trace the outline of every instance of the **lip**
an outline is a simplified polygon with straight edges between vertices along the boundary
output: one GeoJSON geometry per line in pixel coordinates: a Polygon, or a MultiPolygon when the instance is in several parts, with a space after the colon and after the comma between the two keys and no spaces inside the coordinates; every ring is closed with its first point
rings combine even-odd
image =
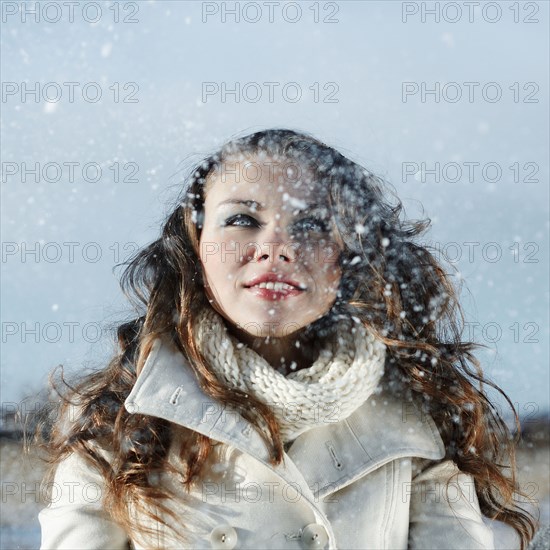
{"type": "Polygon", "coordinates": [[[255,277],[248,283],[244,285],[246,289],[258,297],[266,300],[275,301],[285,300],[302,294],[306,290],[306,286],[280,273],[279,274],[270,272],[255,277]],[[281,282],[292,286],[295,288],[278,290],[263,288],[255,286],[263,282],[281,282]]]}
{"type": "Polygon", "coordinates": [[[246,290],[250,292],[256,296],[263,299],[271,301],[276,301],[285,300],[289,298],[301,295],[305,291],[298,289],[285,289],[277,291],[270,289],[255,287],[246,287],[246,290]]]}
{"type": "MultiPolygon", "coordinates": [[[[244,285],[248,289],[263,282],[278,282],[285,283],[294,287],[297,292],[301,292],[307,289],[305,285],[288,277],[283,274],[270,272],[271,273],[266,273],[253,278],[253,279],[244,285]]],[[[282,291],[277,291],[277,294],[294,292],[294,290],[284,290],[282,291]]],[[[275,291],[267,289],[258,289],[261,290],[267,290],[272,293],[275,291]]]]}

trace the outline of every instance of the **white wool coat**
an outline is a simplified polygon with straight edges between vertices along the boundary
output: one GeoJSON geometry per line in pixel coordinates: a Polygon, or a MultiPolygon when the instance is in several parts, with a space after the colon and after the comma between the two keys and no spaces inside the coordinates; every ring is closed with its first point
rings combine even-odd
{"type": "MultiPolygon", "coordinates": [[[[137,517],[138,523],[152,527],[156,535],[141,539],[134,533],[127,533],[112,521],[102,505],[103,480],[100,475],[79,457],[71,455],[59,465],[55,477],[52,503],[38,514],[42,530],[41,549],[148,549],[205,548],[280,549],[318,548],[337,549],[476,549],[519,548],[519,538],[511,527],[482,517],[471,477],[459,471],[452,461],[444,460],[444,446],[433,420],[419,411],[412,403],[403,403],[386,394],[373,395],[347,419],[339,420],[336,413],[320,411],[320,425],[297,437],[285,452],[283,465],[270,465],[266,446],[254,428],[240,415],[225,410],[202,391],[184,357],[169,344],[159,339],[155,343],[142,371],[124,405],[128,412],[154,416],[206,435],[217,442],[213,461],[202,480],[187,494],[173,474],[162,475],[157,481],[175,490],[177,498],[169,504],[181,521],[168,520],[170,525],[188,541],[175,540],[169,529],[145,517],[137,517]]],[[[169,460],[175,460],[174,443],[169,460]]]]}

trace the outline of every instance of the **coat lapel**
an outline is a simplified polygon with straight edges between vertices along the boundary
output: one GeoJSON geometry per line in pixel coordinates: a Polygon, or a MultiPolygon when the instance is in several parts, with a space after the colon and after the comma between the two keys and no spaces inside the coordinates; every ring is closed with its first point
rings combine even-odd
{"type": "Polygon", "coordinates": [[[275,471],[287,481],[294,482],[303,478],[315,496],[320,498],[342,488],[391,460],[406,457],[418,457],[436,460],[444,457],[444,446],[433,420],[419,411],[413,403],[404,403],[389,395],[379,394],[373,396],[348,418],[342,421],[332,417],[319,427],[313,428],[298,437],[289,448],[283,465],[275,469],[270,463],[267,447],[255,427],[235,411],[225,407],[203,392],[192,370],[181,353],[167,341],[156,339],[142,371],[124,404],[127,412],[156,416],[203,434],[213,439],[235,447],[244,453],[251,455],[275,471]]]}
{"type": "Polygon", "coordinates": [[[407,457],[416,457],[436,460],[444,457],[444,446],[437,429],[431,417],[424,415],[411,403],[403,403],[388,395],[379,394],[372,396],[348,418],[340,422],[312,429],[298,437],[289,449],[288,454],[306,479],[316,498],[321,498],[346,486],[368,473],[393,460],[407,457]]]}
{"type": "Polygon", "coordinates": [[[269,461],[268,451],[260,435],[249,422],[236,412],[224,406],[203,392],[192,370],[181,353],[169,343],[161,339],[157,339],[132,390],[124,402],[127,412],[151,415],[165,419],[222,442],[233,445],[264,462],[269,461]]]}

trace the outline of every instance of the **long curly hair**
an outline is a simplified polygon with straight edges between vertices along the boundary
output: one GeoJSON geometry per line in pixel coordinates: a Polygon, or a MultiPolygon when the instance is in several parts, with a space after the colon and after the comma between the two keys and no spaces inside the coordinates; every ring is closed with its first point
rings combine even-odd
{"type": "MultiPolygon", "coordinates": [[[[114,519],[131,534],[148,532],[146,527],[134,524],[127,507],[130,501],[158,521],[157,509],[175,518],[168,505],[169,490],[151,483],[151,474],[175,468],[168,463],[168,451],[180,427],[158,417],[128,413],[122,405],[132,389],[156,338],[169,338],[188,361],[204,393],[233,408],[256,426],[268,447],[273,465],[283,460],[283,446],[275,416],[267,405],[223,384],[217,379],[197,345],[192,322],[203,308],[211,307],[205,294],[199,246],[208,180],[226,161],[237,156],[276,159],[305,168],[325,187],[332,222],[343,248],[339,259],[342,274],[338,296],[329,312],[306,328],[312,336],[327,337],[339,316],[356,316],[387,346],[386,381],[403,400],[415,399],[434,418],[446,447],[446,458],[453,460],[462,471],[473,476],[482,512],[488,517],[503,521],[518,530],[524,549],[534,533],[535,520],[517,504],[517,495],[521,495],[515,476],[514,441],[507,426],[485,392],[485,384],[502,391],[485,377],[473,353],[479,344],[462,340],[464,320],[457,289],[433,253],[417,239],[429,228],[430,220],[403,220],[403,206],[384,181],[324,143],[304,133],[283,129],[267,129],[233,140],[191,168],[176,205],[163,225],[161,237],[139,251],[126,265],[120,285],[138,313],[134,319],[117,327],[117,352],[108,365],[69,384],[61,375],[62,387],[50,379],[58,395],[62,414],[55,413],[57,420],[38,430],[41,444],[48,452],[49,478],[62,459],[76,452],[101,472],[105,480],[105,503],[114,519]],[[99,445],[112,451],[112,460],[106,460],[98,450],[99,445]],[[79,413],[66,423],[70,411],[79,413]]],[[[187,431],[178,450],[182,483],[188,489],[201,477],[215,442],[200,433],[187,431]]]]}

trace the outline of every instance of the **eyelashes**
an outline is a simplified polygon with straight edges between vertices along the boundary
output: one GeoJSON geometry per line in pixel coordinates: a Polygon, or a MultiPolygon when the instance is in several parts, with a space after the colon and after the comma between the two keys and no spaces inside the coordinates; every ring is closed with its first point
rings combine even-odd
{"type": "Polygon", "coordinates": [[[237,214],[226,219],[223,226],[250,227],[258,227],[260,226],[259,222],[252,217],[244,214],[237,214]]]}
{"type": "Polygon", "coordinates": [[[304,218],[295,223],[304,231],[307,232],[325,233],[329,231],[328,226],[326,222],[317,218],[311,217],[307,217],[309,218],[304,218]]]}
{"type": "MultiPolygon", "coordinates": [[[[307,217],[296,221],[293,225],[293,229],[292,233],[327,233],[329,230],[327,223],[320,219],[313,217],[307,217]]],[[[227,218],[224,222],[224,227],[234,227],[257,228],[261,227],[262,224],[252,217],[245,214],[238,214],[227,218]]]]}

